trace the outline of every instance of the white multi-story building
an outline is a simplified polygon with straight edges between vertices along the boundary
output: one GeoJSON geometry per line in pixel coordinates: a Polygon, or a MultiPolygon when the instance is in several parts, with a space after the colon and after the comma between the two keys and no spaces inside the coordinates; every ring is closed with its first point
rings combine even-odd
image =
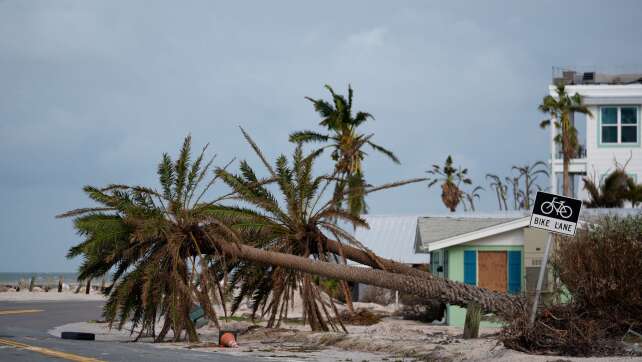
{"type": "MultiPolygon", "coordinates": [[[[554,76],[554,83],[564,82],[568,95],[579,93],[592,113],[585,117],[576,115],[573,119],[576,126],[581,144],[578,154],[570,163],[571,183],[573,195],[581,199],[588,199],[582,178],[587,177],[599,183],[603,178],[617,167],[626,165],[625,171],[638,182],[642,181],[641,113],[642,97],[642,74],[627,74],[611,75],[592,72],[578,72],[571,70],[560,70],[554,76]],[[585,123],[580,121],[585,118],[585,123]]],[[[554,177],[550,178],[552,191],[562,194],[562,181],[563,163],[559,145],[554,140],[557,130],[551,126],[550,143],[552,169],[554,177]]],[[[549,87],[550,95],[557,96],[555,84],[549,87]]]]}

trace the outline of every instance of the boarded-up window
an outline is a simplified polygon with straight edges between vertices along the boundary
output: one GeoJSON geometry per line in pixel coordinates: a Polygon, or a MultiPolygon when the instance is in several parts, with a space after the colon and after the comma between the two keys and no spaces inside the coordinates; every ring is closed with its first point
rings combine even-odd
{"type": "Polygon", "coordinates": [[[478,251],[478,286],[500,292],[507,292],[507,253],[504,251],[478,251]]]}

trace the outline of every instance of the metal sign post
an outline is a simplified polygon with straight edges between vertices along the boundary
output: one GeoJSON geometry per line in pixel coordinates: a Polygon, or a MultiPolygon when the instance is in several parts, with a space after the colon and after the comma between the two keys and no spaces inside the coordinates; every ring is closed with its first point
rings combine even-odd
{"type": "Polygon", "coordinates": [[[540,191],[537,194],[530,220],[530,227],[542,229],[549,231],[543,258],[541,262],[539,275],[530,318],[528,326],[532,326],[535,320],[542,286],[545,274],[553,236],[554,233],[570,236],[574,236],[582,204],[581,200],[561,196],[540,191]]]}
{"type": "Polygon", "coordinates": [[[536,288],[536,292],[534,298],[533,305],[529,322],[529,326],[532,326],[535,320],[537,310],[543,282],[545,276],[546,266],[548,262],[548,258],[553,237],[553,233],[549,231],[543,258],[541,262],[538,280],[536,288]]]}

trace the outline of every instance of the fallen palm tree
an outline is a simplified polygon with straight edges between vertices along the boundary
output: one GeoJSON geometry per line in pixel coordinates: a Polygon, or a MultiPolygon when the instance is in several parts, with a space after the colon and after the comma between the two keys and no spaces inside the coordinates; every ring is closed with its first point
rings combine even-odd
{"type": "MultiPolygon", "coordinates": [[[[338,312],[332,304],[328,309],[312,276],[320,276],[388,288],[455,305],[479,304],[483,310],[507,317],[523,306],[518,298],[443,279],[375,255],[336,224],[338,220],[367,228],[364,220],[338,207],[333,199],[323,200],[318,191],[335,180],[330,176],[312,176],[314,154],[305,157],[298,147],[291,163],[282,155],[266,179],[258,178],[246,162],[241,162],[241,175],[232,175],[222,167],[210,181],[204,179],[211,162],[205,162],[203,151],[194,161],[190,160],[190,139],[186,138],[178,158],[174,161],[166,154],[158,169],[161,191],[141,186],[113,185],[104,188],[84,187],[90,198],[99,203],[99,207],[74,210],[60,216],[74,218],[75,227],[86,240],[71,249],[69,256],[82,256],[86,259],[80,268],[80,278],[97,278],[115,268],[112,286],[105,289],[108,299],[104,314],[109,323],[118,322],[119,329],[129,319],[142,333],[147,332],[160,341],[172,329],[175,341],[184,333],[190,341],[199,339],[188,313],[195,302],[202,305],[208,318],[216,323],[218,317],[211,306],[225,299],[221,281],[240,291],[240,298],[250,297],[255,309],[267,310],[270,327],[287,317],[287,304],[296,289],[303,296],[305,321],[315,330],[337,329],[338,312]],[[233,191],[212,201],[200,201],[217,178],[223,180],[233,191]],[[380,270],[344,265],[346,258],[380,270]],[[160,335],[155,336],[155,324],[159,316],[165,317],[160,335]],[[224,200],[240,200],[251,207],[223,205],[224,200]],[[276,187],[279,196],[274,195],[269,187],[276,187]]],[[[411,180],[365,189],[369,193],[416,181],[411,180]]]]}
{"type": "Polygon", "coordinates": [[[464,307],[472,303],[479,304],[484,312],[494,313],[503,318],[510,317],[515,313],[523,310],[524,306],[523,300],[518,297],[477,287],[454,281],[437,277],[424,278],[362,267],[349,266],[340,264],[312,260],[304,257],[258,249],[250,246],[223,241],[215,237],[207,237],[221,254],[231,258],[238,258],[262,264],[281,267],[321,276],[396,290],[453,305],[464,307]]]}

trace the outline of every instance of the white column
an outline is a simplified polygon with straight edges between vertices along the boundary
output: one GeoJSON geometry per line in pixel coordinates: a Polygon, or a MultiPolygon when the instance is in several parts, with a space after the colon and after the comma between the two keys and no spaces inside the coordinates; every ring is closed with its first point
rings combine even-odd
{"type": "Polygon", "coordinates": [[[557,121],[556,117],[552,116],[550,120],[551,124],[550,125],[550,137],[551,167],[549,181],[550,179],[550,193],[557,193],[557,180],[554,163],[556,158],[556,144],[555,139],[557,132],[556,126],[555,125],[557,121]]]}

